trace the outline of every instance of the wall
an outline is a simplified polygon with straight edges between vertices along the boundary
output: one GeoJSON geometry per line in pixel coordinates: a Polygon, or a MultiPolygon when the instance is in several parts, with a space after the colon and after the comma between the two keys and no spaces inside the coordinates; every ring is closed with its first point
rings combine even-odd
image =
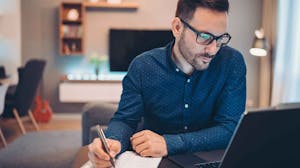
{"type": "Polygon", "coordinates": [[[14,81],[12,82],[17,82],[17,75],[13,75],[18,73],[17,72],[17,68],[21,65],[21,27],[20,4],[20,0],[0,0],[0,65],[4,66],[6,70],[6,73],[12,76],[14,81]]]}
{"type": "Polygon", "coordinates": [[[261,26],[262,6],[262,0],[229,0],[231,6],[229,16],[229,31],[233,38],[229,44],[243,53],[246,62],[247,68],[247,103],[251,106],[257,107],[258,105],[259,96],[258,92],[259,84],[259,57],[257,57],[250,55],[249,50],[251,48],[254,37],[254,33],[255,29],[259,29],[262,25],[261,26]]]}
{"type": "MultiPolygon", "coordinates": [[[[62,0],[27,0],[21,2],[22,22],[22,62],[24,63],[31,58],[42,58],[47,60],[47,65],[44,77],[44,96],[51,101],[51,105],[55,112],[79,112],[83,104],[63,104],[58,101],[58,86],[60,77],[62,74],[78,72],[93,72],[93,69],[88,62],[87,56],[94,54],[102,55],[107,54],[108,30],[110,27],[119,28],[145,28],[149,29],[170,28],[171,20],[173,18],[177,1],[173,0],[131,0],[139,2],[139,7],[137,11],[123,10],[99,9],[88,9],[86,16],[86,32],[85,37],[86,53],[86,57],[72,56],[60,57],[58,51],[58,7],[62,0]]],[[[230,45],[241,51],[244,55],[248,68],[248,87],[247,91],[249,99],[253,100],[255,106],[257,103],[257,79],[258,59],[250,56],[248,51],[252,42],[254,29],[260,27],[261,7],[261,0],[230,0],[231,4],[229,19],[229,32],[234,36],[230,45]]]]}

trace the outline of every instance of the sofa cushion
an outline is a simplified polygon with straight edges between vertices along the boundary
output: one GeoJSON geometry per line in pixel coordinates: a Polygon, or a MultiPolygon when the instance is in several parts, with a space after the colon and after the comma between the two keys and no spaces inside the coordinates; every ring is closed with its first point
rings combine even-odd
{"type": "Polygon", "coordinates": [[[102,102],[92,102],[85,105],[82,110],[82,146],[89,144],[93,139],[96,136],[92,136],[93,134],[94,133],[90,133],[90,128],[98,124],[103,126],[107,126],[110,120],[113,116],[117,109],[117,104],[106,103],[102,102]]]}

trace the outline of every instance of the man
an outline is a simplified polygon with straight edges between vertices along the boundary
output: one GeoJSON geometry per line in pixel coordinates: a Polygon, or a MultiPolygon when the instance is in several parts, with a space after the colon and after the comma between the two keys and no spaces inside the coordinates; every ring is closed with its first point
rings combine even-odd
{"type": "MultiPolygon", "coordinates": [[[[159,157],[181,153],[226,148],[241,115],[245,111],[246,88],[246,67],[242,55],[237,51],[225,45],[230,41],[231,37],[226,31],[229,5],[227,0],[179,0],[175,17],[172,22],[172,30],[175,40],[165,47],[151,50],[140,55],[133,60],[123,81],[123,91],[118,109],[111,121],[106,132],[108,145],[110,149],[110,155],[113,157],[131,148],[141,156],[159,157]],[[142,117],[145,121],[142,131],[136,131],[137,125],[142,117]]],[[[95,167],[110,167],[109,156],[103,151],[100,139],[96,138],[89,146],[89,157],[95,167]]]]}

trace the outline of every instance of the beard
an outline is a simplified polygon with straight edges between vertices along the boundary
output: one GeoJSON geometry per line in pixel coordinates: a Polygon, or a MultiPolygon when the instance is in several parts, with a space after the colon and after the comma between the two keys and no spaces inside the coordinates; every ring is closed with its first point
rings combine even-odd
{"type": "Polygon", "coordinates": [[[213,59],[215,55],[210,55],[207,53],[202,53],[200,54],[195,54],[195,56],[193,57],[191,65],[196,69],[202,71],[200,70],[204,70],[208,68],[212,59],[213,59]]]}
{"type": "Polygon", "coordinates": [[[178,48],[180,53],[188,63],[194,67],[194,69],[199,70],[199,71],[206,70],[209,66],[210,62],[213,58],[216,55],[209,55],[209,54],[205,52],[206,53],[201,53],[195,54],[191,52],[191,51],[186,44],[189,44],[184,41],[185,34],[183,34],[179,40],[178,44],[178,48]]]}

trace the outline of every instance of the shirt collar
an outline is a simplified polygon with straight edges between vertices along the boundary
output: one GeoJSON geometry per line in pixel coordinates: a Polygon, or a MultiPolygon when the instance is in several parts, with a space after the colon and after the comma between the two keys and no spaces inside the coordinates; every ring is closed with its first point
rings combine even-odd
{"type": "Polygon", "coordinates": [[[166,56],[168,66],[170,69],[171,70],[175,71],[177,67],[173,60],[172,61],[173,48],[175,41],[176,40],[172,40],[171,42],[166,45],[166,53],[167,51],[166,56]]]}

